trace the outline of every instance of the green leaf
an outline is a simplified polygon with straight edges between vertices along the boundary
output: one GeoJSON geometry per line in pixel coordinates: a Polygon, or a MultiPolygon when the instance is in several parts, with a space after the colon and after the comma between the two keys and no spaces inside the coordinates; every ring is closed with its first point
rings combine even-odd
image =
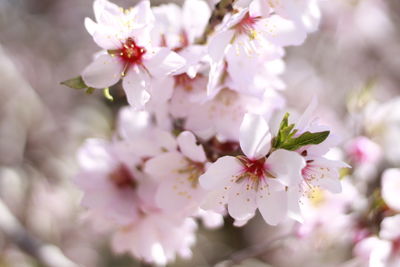
{"type": "Polygon", "coordinates": [[[329,135],[329,131],[318,132],[312,133],[308,131],[303,133],[295,138],[294,136],[299,131],[295,128],[295,124],[289,124],[289,113],[286,113],[283,118],[281,122],[279,130],[277,136],[272,140],[272,145],[274,149],[284,149],[293,151],[307,145],[316,145],[322,143],[329,135]]]}
{"type": "Polygon", "coordinates": [[[330,132],[328,131],[318,132],[312,133],[307,131],[295,138],[290,138],[286,140],[285,141],[280,148],[282,148],[288,150],[296,150],[304,146],[309,145],[316,145],[321,143],[328,137],[330,132]]]}
{"type": "Polygon", "coordinates": [[[114,99],[112,95],[110,94],[109,89],[108,87],[103,89],[103,93],[106,99],[110,100],[108,101],[113,101],[114,99]]]}
{"type": "Polygon", "coordinates": [[[61,84],[69,87],[75,89],[84,89],[90,87],[86,85],[81,76],[79,76],[77,77],[61,82],[61,84]]]}

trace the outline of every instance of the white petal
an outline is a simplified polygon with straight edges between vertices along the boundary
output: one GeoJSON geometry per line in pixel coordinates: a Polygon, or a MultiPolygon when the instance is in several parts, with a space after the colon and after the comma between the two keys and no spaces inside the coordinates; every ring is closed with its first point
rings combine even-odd
{"type": "Polygon", "coordinates": [[[139,2],[131,11],[129,15],[135,22],[135,24],[144,25],[144,26],[148,26],[154,23],[155,19],[155,18],[151,9],[150,5],[150,1],[146,0],[139,2]]]}
{"type": "Polygon", "coordinates": [[[205,192],[200,186],[193,185],[193,181],[189,180],[189,175],[175,173],[174,176],[166,176],[165,181],[161,182],[158,188],[156,195],[156,202],[159,207],[167,212],[173,212],[177,211],[187,212],[185,211],[193,212],[193,210],[196,210],[200,200],[205,192]]]}
{"type": "Polygon", "coordinates": [[[218,189],[229,183],[233,176],[237,175],[240,171],[242,169],[242,165],[239,160],[234,157],[230,156],[225,156],[220,158],[215,162],[209,166],[207,170],[204,174],[200,176],[199,181],[201,186],[205,189],[218,189]]]}
{"type": "Polygon", "coordinates": [[[304,221],[301,213],[300,204],[300,194],[299,190],[295,187],[296,188],[289,189],[288,194],[288,216],[293,219],[301,223],[304,221]]]}
{"type": "Polygon", "coordinates": [[[182,10],[182,23],[184,28],[186,32],[189,36],[189,41],[193,41],[195,37],[199,37],[203,33],[204,29],[208,22],[211,13],[210,9],[208,5],[205,1],[201,0],[186,0],[183,5],[182,10]]]}
{"type": "Polygon", "coordinates": [[[400,189],[400,169],[391,168],[386,170],[385,171],[382,176],[382,196],[384,200],[388,206],[395,210],[400,211],[400,199],[399,195],[400,189]]]}
{"type": "Polygon", "coordinates": [[[218,62],[222,60],[224,57],[226,48],[227,48],[233,36],[234,32],[233,30],[226,30],[228,31],[223,31],[216,34],[215,35],[210,41],[208,49],[209,54],[211,58],[214,62],[218,62]]]}
{"type": "Polygon", "coordinates": [[[87,139],[84,144],[79,148],[77,155],[78,161],[81,167],[86,170],[93,170],[102,171],[100,170],[106,171],[112,168],[114,164],[112,164],[114,160],[110,154],[109,148],[109,144],[106,140],[98,139],[87,139]]]}
{"type": "Polygon", "coordinates": [[[295,129],[298,129],[300,133],[301,133],[307,130],[313,118],[314,116],[315,118],[316,110],[318,105],[318,101],[317,97],[314,96],[306,109],[295,125],[295,129]]]}
{"type": "Polygon", "coordinates": [[[117,5],[106,0],[95,0],[93,3],[94,14],[97,22],[102,24],[106,24],[107,25],[111,23],[114,23],[111,18],[114,17],[122,16],[123,14],[123,9],[118,6],[117,5]]]}
{"type": "Polygon", "coordinates": [[[122,47],[122,43],[120,40],[121,38],[115,30],[114,28],[104,26],[97,26],[96,30],[93,32],[92,36],[97,45],[106,50],[109,50],[118,49],[122,47]]]}
{"type": "Polygon", "coordinates": [[[116,57],[112,57],[109,55],[101,55],[94,60],[90,65],[85,68],[82,74],[82,77],[84,81],[88,86],[96,88],[105,88],[113,85],[119,81],[121,77],[121,74],[123,69],[123,65],[121,61],[116,57]]]}
{"type": "Polygon", "coordinates": [[[166,179],[176,173],[176,171],[184,167],[186,162],[183,157],[179,152],[168,152],[155,157],[150,159],[146,162],[143,170],[153,178],[160,180],[166,179]]]}
{"type": "Polygon", "coordinates": [[[240,127],[240,145],[243,152],[248,158],[253,159],[258,159],[266,155],[270,149],[271,145],[271,136],[268,125],[264,118],[260,115],[251,114],[247,113],[244,117],[242,123],[240,127]]]}
{"type": "Polygon", "coordinates": [[[271,11],[268,5],[268,1],[262,0],[255,0],[251,2],[249,6],[249,15],[252,17],[256,17],[260,16],[267,17],[270,13],[271,11]]]}
{"type": "Polygon", "coordinates": [[[232,217],[236,220],[247,220],[253,217],[256,209],[256,195],[257,195],[256,191],[247,189],[247,182],[237,183],[233,184],[229,192],[228,201],[228,211],[231,217],[232,217]]]}
{"type": "Polygon", "coordinates": [[[86,29],[90,35],[93,35],[95,31],[96,31],[98,27],[97,23],[96,23],[91,19],[87,17],[86,17],[84,21],[84,24],[86,29]]]}
{"type": "Polygon", "coordinates": [[[206,156],[203,148],[202,145],[197,145],[195,136],[190,132],[188,131],[184,131],[177,137],[177,141],[180,149],[182,153],[183,154],[190,159],[196,162],[202,162],[206,161],[206,156]]]}
{"type": "Polygon", "coordinates": [[[260,20],[256,26],[256,30],[261,32],[264,37],[272,43],[279,46],[298,45],[302,44],[306,38],[307,34],[306,30],[302,27],[300,27],[292,21],[283,18],[277,15],[273,15],[265,19],[260,20]]]}
{"type": "Polygon", "coordinates": [[[273,173],[283,183],[287,186],[291,186],[299,184],[302,179],[301,171],[306,165],[304,158],[296,152],[284,150],[282,149],[278,149],[271,154],[268,158],[266,162],[269,167],[273,173]]]}
{"type": "Polygon", "coordinates": [[[128,103],[133,107],[137,109],[142,109],[149,100],[151,95],[146,91],[149,87],[149,83],[150,81],[149,77],[145,71],[140,68],[135,66],[128,71],[126,75],[123,79],[123,83],[122,84],[127,97],[128,103]]]}
{"type": "Polygon", "coordinates": [[[167,48],[160,48],[153,51],[149,51],[149,52],[145,54],[145,58],[143,63],[147,69],[148,69],[152,76],[157,77],[162,77],[170,74],[185,65],[185,59],[178,55],[177,53],[173,52],[167,48]]]}
{"type": "Polygon", "coordinates": [[[286,217],[287,213],[288,206],[287,193],[284,191],[277,191],[273,192],[265,193],[265,191],[260,191],[257,197],[257,205],[260,212],[266,222],[271,225],[276,225],[282,221],[286,217]]]}

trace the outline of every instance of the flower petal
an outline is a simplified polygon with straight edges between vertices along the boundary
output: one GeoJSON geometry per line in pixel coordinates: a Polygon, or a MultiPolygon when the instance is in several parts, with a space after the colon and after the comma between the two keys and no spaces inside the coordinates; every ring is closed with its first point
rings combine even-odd
{"type": "Polygon", "coordinates": [[[119,81],[121,77],[121,74],[123,69],[123,65],[118,58],[107,55],[101,55],[94,60],[90,65],[85,68],[82,74],[82,77],[84,81],[88,86],[96,88],[105,88],[113,85],[119,81]]]}
{"type": "Polygon", "coordinates": [[[176,170],[180,169],[180,168],[184,167],[186,161],[183,157],[179,152],[168,152],[155,157],[150,159],[146,162],[143,170],[153,178],[160,180],[166,179],[172,175],[176,175],[176,170]]]}
{"type": "Polygon", "coordinates": [[[200,176],[199,181],[201,186],[205,189],[218,189],[229,183],[233,176],[237,175],[240,171],[242,169],[242,165],[239,160],[234,157],[230,156],[225,156],[218,159],[217,161],[210,165],[206,172],[200,176]]]}
{"type": "Polygon", "coordinates": [[[300,156],[297,152],[289,151],[281,149],[278,149],[271,154],[268,158],[266,163],[274,174],[281,182],[287,186],[291,186],[299,184],[302,179],[301,171],[306,165],[304,158],[300,156]]]}
{"type": "Polygon", "coordinates": [[[243,152],[248,158],[253,159],[258,159],[266,155],[270,149],[271,145],[271,135],[269,132],[269,128],[267,123],[261,115],[249,114],[248,112],[244,117],[242,123],[240,127],[240,145],[243,152]]]}
{"type": "Polygon", "coordinates": [[[247,220],[253,217],[256,209],[256,197],[257,193],[253,190],[247,190],[247,185],[246,181],[241,183],[237,183],[233,184],[229,192],[228,201],[228,211],[231,217],[232,217],[236,220],[247,220]]]}
{"type": "Polygon", "coordinates": [[[212,61],[217,62],[221,61],[224,58],[225,52],[234,34],[234,30],[226,30],[228,31],[223,31],[218,33],[212,38],[211,39],[208,47],[208,51],[212,61]]]}
{"type": "Polygon", "coordinates": [[[177,137],[177,141],[180,149],[183,155],[196,162],[202,162],[206,161],[206,156],[203,148],[202,145],[197,145],[195,136],[190,132],[188,131],[184,131],[177,137]]]}
{"type": "Polygon", "coordinates": [[[271,191],[266,194],[265,191],[260,191],[257,197],[257,206],[262,216],[267,223],[271,225],[276,225],[284,219],[287,214],[288,204],[287,193],[284,191],[274,191],[276,192],[271,191]]]}
{"type": "Polygon", "coordinates": [[[152,76],[157,77],[167,76],[168,75],[185,65],[185,59],[178,55],[177,53],[173,52],[167,48],[160,48],[149,52],[145,54],[145,58],[143,63],[148,70],[152,76]]]}
{"type": "Polygon", "coordinates": [[[151,95],[147,91],[149,84],[150,80],[148,74],[144,70],[140,68],[135,66],[135,67],[129,70],[126,75],[123,79],[123,83],[122,83],[124,90],[126,94],[128,103],[133,107],[137,109],[142,109],[149,100],[151,95]]]}

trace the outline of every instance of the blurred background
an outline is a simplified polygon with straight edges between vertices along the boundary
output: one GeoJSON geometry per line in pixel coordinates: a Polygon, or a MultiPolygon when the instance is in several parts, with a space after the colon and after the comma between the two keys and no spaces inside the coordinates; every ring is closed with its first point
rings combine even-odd
{"type": "MultiPolygon", "coordinates": [[[[142,266],[127,255],[112,255],[108,243],[108,235],[95,230],[79,204],[81,194],[70,181],[77,170],[75,156],[77,148],[88,137],[108,137],[113,129],[113,109],[99,92],[91,96],[60,85],[61,81],[74,77],[91,61],[92,54],[99,49],[84,28],[83,22],[85,17],[93,17],[92,0],[0,0],[0,266],[66,266],[142,266]]],[[[322,17],[320,30],[310,35],[304,45],[287,49],[287,70],[283,77],[288,86],[284,94],[288,100],[287,106],[303,110],[314,94],[320,99],[321,116],[335,126],[342,135],[344,141],[360,134],[359,108],[363,108],[363,92],[368,92],[368,97],[384,103],[400,95],[400,0],[329,0],[321,1],[322,17]]],[[[229,258],[248,259],[242,266],[269,266],[264,261],[277,266],[313,266],[335,266],[351,258],[351,250],[346,240],[330,240],[326,238],[301,243],[302,247],[293,252],[292,237],[286,236],[293,225],[288,224],[278,228],[270,228],[257,218],[242,228],[233,228],[228,220],[223,230],[199,230],[193,261],[179,261],[173,266],[212,266],[229,258]]],[[[128,7],[133,5],[138,1],[114,0],[118,5],[128,7]]],[[[155,5],[168,1],[150,1],[155,5]]],[[[400,166],[395,158],[391,166],[400,166]]]]}

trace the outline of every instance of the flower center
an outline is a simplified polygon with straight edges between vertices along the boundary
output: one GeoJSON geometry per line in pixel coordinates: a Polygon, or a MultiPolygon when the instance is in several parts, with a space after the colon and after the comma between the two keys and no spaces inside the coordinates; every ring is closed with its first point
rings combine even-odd
{"type": "Polygon", "coordinates": [[[123,45],[122,49],[120,49],[120,55],[119,53],[120,58],[124,60],[125,62],[133,64],[140,64],[142,60],[142,57],[146,52],[145,48],[143,47],[138,46],[135,41],[131,38],[129,37],[123,45]]]}
{"type": "Polygon", "coordinates": [[[204,164],[200,162],[195,162],[191,160],[187,159],[186,158],[187,164],[184,168],[178,170],[178,173],[187,175],[187,178],[188,180],[191,184],[193,188],[197,188],[198,184],[199,177],[205,172],[204,164]]]}
{"type": "Polygon", "coordinates": [[[240,160],[243,165],[244,169],[243,168],[243,173],[240,177],[239,175],[237,182],[244,178],[247,178],[257,183],[261,180],[265,179],[266,178],[276,178],[276,176],[271,173],[268,169],[268,165],[266,163],[265,165],[266,158],[262,158],[257,160],[250,159],[244,156],[238,156],[237,158],[240,160]]]}
{"type": "Polygon", "coordinates": [[[250,14],[246,14],[246,16],[235,26],[235,30],[240,34],[244,34],[248,35],[251,39],[255,39],[257,37],[257,33],[254,28],[254,26],[259,19],[259,17],[252,17],[248,15],[250,14]]]}
{"type": "Polygon", "coordinates": [[[122,188],[130,186],[134,187],[135,185],[134,178],[129,170],[125,165],[121,164],[113,171],[113,172],[109,174],[109,178],[113,184],[115,184],[118,188],[122,188]]]}

